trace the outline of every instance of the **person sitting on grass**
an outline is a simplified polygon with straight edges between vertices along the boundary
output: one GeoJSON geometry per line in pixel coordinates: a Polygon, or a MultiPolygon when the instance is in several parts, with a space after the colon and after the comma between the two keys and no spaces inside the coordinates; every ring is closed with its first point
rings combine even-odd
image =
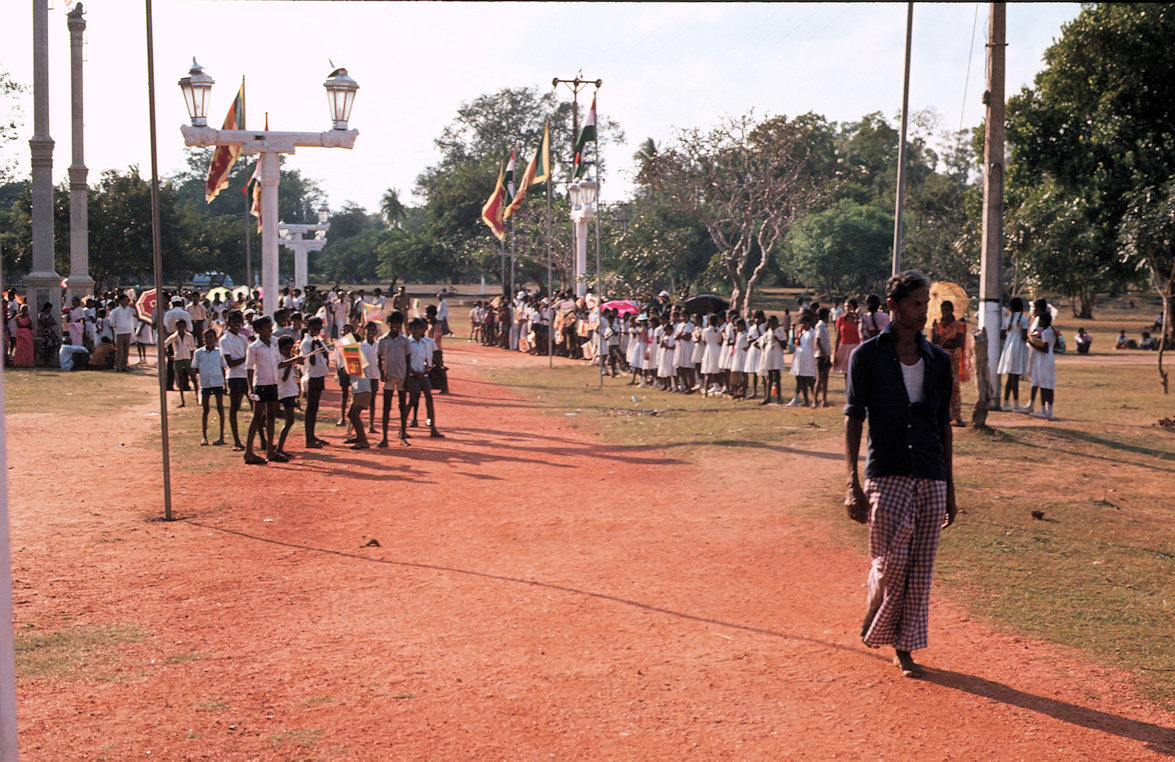
{"type": "Polygon", "coordinates": [[[93,369],[113,369],[115,357],[115,348],[110,336],[103,336],[95,347],[94,351],[89,360],[89,367],[93,369]]]}
{"type": "Polygon", "coordinates": [[[196,348],[194,339],[191,334],[187,332],[187,321],[181,318],[175,320],[175,331],[165,341],[165,349],[171,349],[176,385],[180,393],[181,402],[178,407],[186,407],[185,392],[189,386],[189,380],[193,375],[191,367],[192,355],[196,348]]]}
{"type": "Polygon", "coordinates": [[[204,331],[203,337],[204,345],[193,354],[192,363],[192,371],[198,378],[197,388],[202,405],[202,447],[209,444],[207,432],[211,398],[215,395],[219,422],[219,438],[212,444],[225,446],[225,421],[223,399],[225,391],[225,374],[227,364],[217,343],[217,335],[215,329],[209,328],[204,331]]]}

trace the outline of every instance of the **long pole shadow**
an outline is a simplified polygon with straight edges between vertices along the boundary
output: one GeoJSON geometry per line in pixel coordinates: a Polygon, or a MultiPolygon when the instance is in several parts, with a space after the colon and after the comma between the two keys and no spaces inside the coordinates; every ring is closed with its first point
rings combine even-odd
{"type": "MultiPolygon", "coordinates": [[[[924,681],[1046,715],[1066,723],[1144,743],[1149,751],[1175,757],[1175,730],[1074,704],[1028,693],[979,677],[942,669],[925,667],[924,681]]],[[[331,555],[371,563],[449,573],[552,590],[592,598],[691,621],[833,649],[885,661],[886,657],[841,644],[674,610],[612,595],[559,584],[425,563],[369,557],[355,553],[267,538],[186,518],[185,523],[206,529],[283,547],[331,555]]]]}
{"type": "Polygon", "coordinates": [[[1024,692],[997,682],[948,670],[925,667],[925,674],[922,680],[1049,716],[1060,721],[1144,743],[1148,750],[1168,756],[1175,756],[1175,730],[1150,723],[1133,720],[1086,707],[1024,692]]]}

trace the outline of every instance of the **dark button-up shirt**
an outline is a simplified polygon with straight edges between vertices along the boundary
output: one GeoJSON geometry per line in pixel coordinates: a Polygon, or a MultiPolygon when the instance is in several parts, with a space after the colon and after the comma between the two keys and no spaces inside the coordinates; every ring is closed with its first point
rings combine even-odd
{"type": "Polygon", "coordinates": [[[950,425],[950,401],[952,385],[952,371],[950,357],[947,352],[925,340],[920,332],[917,336],[918,351],[924,362],[922,402],[911,403],[907,394],[891,324],[878,335],[855,348],[850,357],[844,415],[868,422],[867,478],[902,475],[946,481],[948,475],[940,428],[950,425]]]}

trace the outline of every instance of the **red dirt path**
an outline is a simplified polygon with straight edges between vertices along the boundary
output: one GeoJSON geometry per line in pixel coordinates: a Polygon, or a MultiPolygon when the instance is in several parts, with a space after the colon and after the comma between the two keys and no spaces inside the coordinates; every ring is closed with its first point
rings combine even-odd
{"type": "Polygon", "coordinates": [[[1090,666],[1063,649],[995,632],[935,593],[925,681],[903,680],[883,652],[864,649],[856,638],[866,566],[862,553],[827,547],[816,529],[782,510],[789,500],[838,507],[822,484],[841,471],[840,452],[754,451],[754,455],[700,460],[685,449],[617,449],[538,413],[504,389],[478,380],[478,368],[533,360],[454,343],[446,349],[455,393],[437,403],[445,441],[415,437],[412,449],[302,451],[292,464],[247,468],[220,448],[201,450],[226,465],[211,475],[176,474],[176,523],[152,521],[159,511],[158,452],[131,445],[157,424],[149,403],[117,422],[25,414],[8,415],[16,623],[50,630],[89,624],[136,624],[145,636],[116,650],[117,679],[21,680],[18,690],[21,749],[25,759],[433,759],[456,760],[579,759],[1142,759],[1175,754],[1175,718],[1138,699],[1124,674],[1090,666]],[[72,450],[70,474],[44,474],[63,442],[92,439],[97,423],[114,432],[109,446],[72,450]],[[103,491],[78,487],[104,473],[103,491]]]}

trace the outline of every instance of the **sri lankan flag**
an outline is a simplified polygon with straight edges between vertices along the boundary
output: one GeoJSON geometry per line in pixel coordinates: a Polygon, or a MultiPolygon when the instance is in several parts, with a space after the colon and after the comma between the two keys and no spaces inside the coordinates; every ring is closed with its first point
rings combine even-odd
{"type": "Polygon", "coordinates": [[[580,177],[584,169],[584,151],[588,142],[593,142],[597,140],[596,119],[596,97],[593,95],[593,100],[585,122],[576,141],[573,165],[573,179],[580,177]]]}
{"type": "Polygon", "coordinates": [[[500,241],[505,239],[504,210],[505,190],[503,184],[504,174],[501,166],[494,190],[482,209],[481,219],[491,230],[500,241]]]}
{"type": "Polygon", "coordinates": [[[516,150],[512,150],[512,153],[505,170],[504,179],[505,197],[504,201],[508,205],[512,203],[516,195],[515,176],[515,168],[516,150]]]}
{"type": "MultiPolygon", "coordinates": [[[[208,171],[205,190],[206,202],[211,203],[221,190],[227,187],[230,170],[241,152],[242,147],[238,145],[218,145],[215,149],[208,171]]],[[[245,82],[242,76],[242,83],[235,99],[226,116],[221,130],[245,130],[245,82]]]]}
{"type": "MultiPolygon", "coordinates": [[[[263,228],[262,211],[262,188],[260,171],[261,161],[261,155],[259,154],[256,161],[254,172],[241,191],[248,196],[251,190],[251,197],[252,201],[250,210],[250,214],[257,219],[257,231],[261,232],[263,228]]],[[[265,131],[269,131],[268,122],[268,114],[266,111],[265,126],[265,131]]]]}
{"type": "Polygon", "coordinates": [[[520,207],[528,189],[532,185],[544,182],[549,178],[550,156],[549,125],[549,119],[544,128],[542,139],[536,153],[528,165],[521,179],[514,199],[507,208],[504,215],[507,219],[520,207]]]}

